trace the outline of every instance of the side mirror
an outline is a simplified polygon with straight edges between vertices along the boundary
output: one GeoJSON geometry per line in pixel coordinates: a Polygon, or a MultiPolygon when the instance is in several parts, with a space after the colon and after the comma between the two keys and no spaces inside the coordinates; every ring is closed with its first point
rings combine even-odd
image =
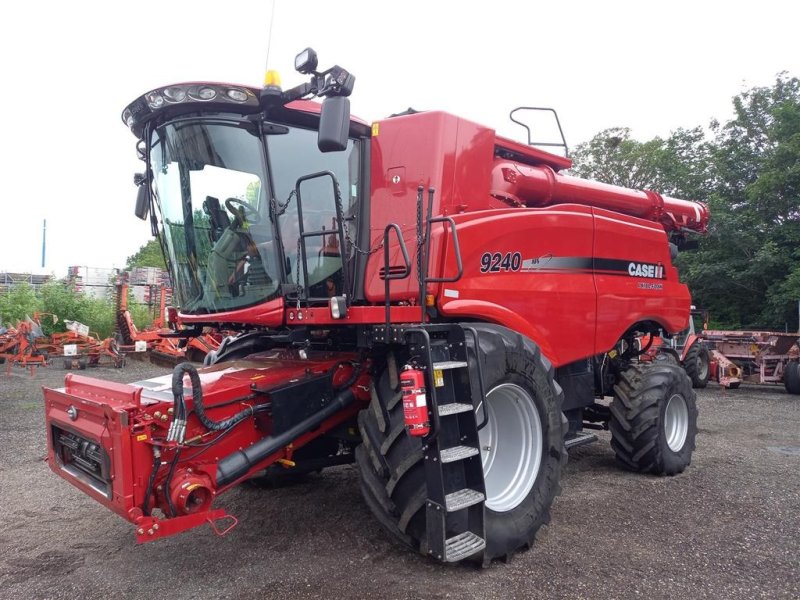
{"type": "Polygon", "coordinates": [[[320,117],[318,141],[318,147],[321,152],[331,152],[342,151],[347,148],[350,116],[350,105],[349,98],[341,96],[330,96],[323,100],[320,117]]]}
{"type": "Polygon", "coordinates": [[[148,184],[146,176],[137,173],[134,177],[134,182],[138,187],[135,208],[135,215],[142,220],[146,220],[149,212],[149,207],[148,184]]]}

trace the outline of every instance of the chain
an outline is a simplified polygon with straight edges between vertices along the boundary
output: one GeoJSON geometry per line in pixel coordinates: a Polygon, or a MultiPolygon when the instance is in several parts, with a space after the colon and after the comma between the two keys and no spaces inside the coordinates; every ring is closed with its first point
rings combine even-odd
{"type": "Polygon", "coordinates": [[[300,284],[300,263],[302,258],[301,255],[301,245],[302,237],[298,237],[297,244],[296,267],[296,278],[297,294],[298,308],[299,308],[301,293],[304,291],[300,284]]]}
{"type": "Polygon", "coordinates": [[[383,241],[374,248],[370,250],[365,250],[359,247],[353,239],[350,233],[347,221],[348,221],[344,216],[344,212],[341,201],[341,193],[338,181],[335,181],[335,201],[338,214],[342,215],[344,239],[347,242],[348,248],[352,248],[357,254],[366,255],[370,255],[382,249],[383,247],[383,241]]]}
{"type": "Polygon", "coordinates": [[[296,195],[296,190],[292,190],[289,195],[285,203],[281,204],[274,198],[271,199],[272,211],[275,217],[276,218],[282,216],[286,211],[291,202],[292,197],[296,195]]]}
{"type": "Polygon", "coordinates": [[[417,270],[417,275],[418,283],[421,289],[423,284],[422,261],[422,254],[424,239],[422,225],[422,202],[417,202],[417,270]]]}

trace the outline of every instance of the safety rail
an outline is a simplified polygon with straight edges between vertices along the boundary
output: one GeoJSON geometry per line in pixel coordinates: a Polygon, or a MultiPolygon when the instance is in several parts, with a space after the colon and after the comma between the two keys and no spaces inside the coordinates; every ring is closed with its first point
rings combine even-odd
{"type": "Polygon", "coordinates": [[[427,283],[450,283],[458,281],[463,276],[463,266],[455,221],[450,216],[432,217],[435,188],[428,187],[428,198],[427,217],[425,221],[425,231],[424,238],[421,234],[422,222],[423,185],[418,187],[417,202],[417,227],[419,244],[418,253],[418,271],[420,287],[419,292],[419,299],[421,314],[420,322],[425,324],[427,283]],[[457,274],[453,277],[428,277],[431,237],[431,231],[433,223],[447,223],[452,231],[453,244],[457,267],[457,274]],[[424,243],[424,253],[422,247],[424,243]]]}
{"type": "Polygon", "coordinates": [[[302,262],[303,280],[303,295],[306,302],[313,301],[323,301],[328,302],[328,297],[311,298],[310,293],[306,240],[313,237],[322,237],[324,246],[326,236],[337,234],[339,249],[342,265],[343,287],[347,287],[350,281],[347,260],[347,250],[345,244],[344,223],[340,189],[339,183],[334,173],[330,171],[322,171],[316,173],[305,175],[297,179],[295,189],[299,235],[300,256],[298,256],[298,261],[302,262]],[[336,217],[336,229],[324,230],[305,231],[302,210],[302,201],[300,187],[303,182],[324,177],[329,177],[333,186],[336,217]]]}
{"type": "Polygon", "coordinates": [[[390,282],[394,280],[407,278],[410,274],[411,270],[411,266],[409,257],[402,233],[402,231],[398,224],[394,223],[390,223],[385,227],[383,239],[384,257],[384,267],[383,271],[385,298],[385,317],[386,321],[385,336],[385,340],[388,344],[391,319],[390,312],[391,308],[390,295],[390,282]],[[394,231],[397,238],[404,262],[403,271],[399,273],[391,273],[389,250],[389,236],[391,231],[394,231]]]}
{"type": "MultiPolygon", "coordinates": [[[[417,240],[417,272],[419,288],[420,323],[426,324],[426,292],[428,283],[449,283],[458,281],[463,276],[463,265],[455,220],[448,216],[432,217],[435,188],[428,187],[428,199],[427,216],[423,221],[424,186],[420,185],[417,190],[417,220],[416,224],[417,240]],[[457,271],[452,277],[428,276],[432,225],[436,223],[442,223],[449,227],[452,235],[457,271]]],[[[390,223],[385,227],[383,239],[384,262],[381,276],[384,280],[384,299],[386,324],[385,331],[385,338],[388,342],[391,324],[390,311],[390,280],[406,279],[411,273],[411,264],[401,228],[395,223],[390,223]],[[390,230],[395,232],[404,263],[402,272],[398,272],[396,266],[390,266],[389,247],[390,230]]]]}

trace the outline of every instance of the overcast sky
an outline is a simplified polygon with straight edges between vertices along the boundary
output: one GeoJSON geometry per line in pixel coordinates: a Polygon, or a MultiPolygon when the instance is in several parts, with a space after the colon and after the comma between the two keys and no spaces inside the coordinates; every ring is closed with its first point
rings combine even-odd
{"type": "MultiPolygon", "coordinates": [[[[445,110],[495,128],[501,134],[522,140],[523,130],[508,123],[508,110],[521,104],[556,107],[569,144],[574,145],[611,126],[628,126],[639,140],[730,117],[732,96],[752,86],[770,85],[781,70],[800,76],[799,5],[787,1],[731,2],[673,1],[471,2],[276,0],[269,63],[280,71],[285,89],[302,81],[293,70],[294,55],[308,45],[317,49],[322,69],[336,62],[357,77],[352,112],[370,122],[407,108],[445,110]]],[[[151,0],[91,2],[76,0],[69,2],[5,2],[0,29],[2,64],[2,199],[0,203],[0,270],[50,272],[63,277],[69,264],[117,268],[149,238],[149,226],[133,216],[135,193],[131,175],[142,167],[135,155],[135,139],[119,119],[122,109],[140,94],[167,83],[204,80],[261,85],[268,46],[272,0],[252,1],[151,0]],[[42,219],[47,218],[47,265],[40,269],[42,219]]]]}

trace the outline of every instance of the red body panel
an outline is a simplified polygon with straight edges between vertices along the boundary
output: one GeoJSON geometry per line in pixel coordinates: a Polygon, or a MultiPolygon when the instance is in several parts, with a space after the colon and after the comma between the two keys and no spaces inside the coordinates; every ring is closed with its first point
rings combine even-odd
{"type": "MultiPolygon", "coordinates": [[[[502,324],[533,339],[556,366],[609,350],[632,324],[651,320],[673,334],[686,326],[691,299],[672,265],[666,231],[686,227],[703,230],[708,217],[705,205],[563,176],[556,171],[569,166],[571,161],[497,137],[492,130],[439,111],[398,117],[380,122],[372,139],[371,246],[380,245],[386,223],[399,223],[414,267],[416,202],[418,186],[436,188],[432,215],[449,215],[455,220],[465,273],[457,283],[428,285],[428,293],[435,294],[441,315],[455,319],[478,319],[502,324]],[[499,269],[481,273],[481,260],[486,253],[504,258],[519,255],[520,265],[498,264],[499,269]],[[517,161],[497,157],[512,154],[517,161]]],[[[429,275],[442,277],[456,274],[452,233],[442,225],[433,226],[429,275]]],[[[365,281],[367,299],[378,304],[384,301],[384,282],[379,276],[384,257],[380,251],[369,259],[365,281]]],[[[391,282],[391,300],[414,302],[418,295],[416,271],[408,279],[391,282]]],[[[390,265],[401,265],[398,243],[391,241],[390,265]]]]}
{"type": "MultiPolygon", "coordinates": [[[[570,205],[552,209],[506,209],[455,216],[464,267],[464,276],[458,282],[442,285],[436,301],[443,315],[459,319],[486,319],[502,324],[527,336],[539,344],[546,356],[558,366],[594,354],[594,335],[596,296],[591,266],[594,229],[591,208],[570,205]],[[500,267],[495,271],[481,272],[481,258],[486,252],[495,255],[520,254],[520,267],[516,271],[500,267]],[[584,259],[583,268],[566,268],[569,259],[584,259]]],[[[454,265],[448,264],[447,271],[453,273],[454,265]]]]}
{"type": "MultiPolygon", "coordinates": [[[[397,223],[403,231],[409,253],[416,252],[416,216],[417,190],[419,185],[436,188],[433,215],[447,215],[478,210],[506,205],[488,196],[488,185],[495,140],[494,131],[442,112],[429,112],[397,117],[377,123],[378,134],[372,137],[370,211],[372,248],[381,244],[387,223],[397,223]]],[[[383,263],[382,251],[371,255],[365,278],[365,292],[368,300],[382,303],[384,296],[384,282],[378,275],[383,263]]],[[[396,300],[415,298],[418,294],[416,264],[412,259],[412,273],[409,278],[391,282],[391,297],[396,300]]],[[[401,264],[399,247],[392,236],[390,258],[393,265],[401,264]]],[[[439,248],[432,245],[431,265],[437,264],[439,248]]]]}
{"type": "MultiPolygon", "coordinates": [[[[609,350],[633,323],[653,320],[672,334],[686,327],[691,298],[686,287],[678,282],[676,270],[671,265],[665,231],[659,226],[647,221],[577,205],[562,205],[551,208],[535,209],[508,209],[455,216],[465,273],[458,282],[442,285],[437,296],[437,305],[444,316],[459,319],[477,319],[493,321],[520,332],[534,340],[556,367],[609,350]],[[493,255],[521,255],[520,268],[481,272],[481,257],[487,252],[493,255]],[[663,264],[663,278],[631,276],[630,264],[663,264]]],[[[451,251],[444,267],[448,273],[455,269],[451,251]]]]}
{"type": "Polygon", "coordinates": [[[233,311],[219,312],[211,314],[193,315],[180,313],[180,319],[183,324],[202,323],[238,323],[271,327],[277,327],[283,324],[284,312],[284,301],[282,297],[268,302],[233,311]]]}
{"type": "Polygon", "coordinates": [[[672,335],[687,327],[690,312],[691,300],[688,288],[679,282],[677,270],[671,263],[669,247],[664,229],[655,223],[593,208],[595,219],[594,256],[629,263],[663,265],[663,278],[632,276],[628,273],[599,269],[595,270],[595,283],[598,295],[595,352],[604,352],[611,348],[630,325],[642,321],[654,321],[672,335]]]}

